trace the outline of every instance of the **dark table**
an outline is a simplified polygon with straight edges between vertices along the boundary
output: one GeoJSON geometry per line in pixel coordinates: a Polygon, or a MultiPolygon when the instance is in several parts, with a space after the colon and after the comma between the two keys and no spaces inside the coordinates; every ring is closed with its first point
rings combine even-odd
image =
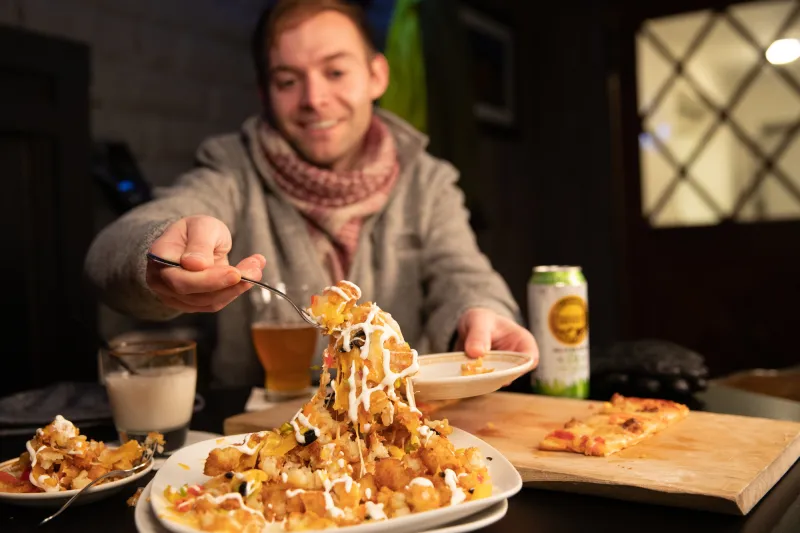
{"type": "MultiPolygon", "coordinates": [[[[501,521],[481,530],[490,533],[534,532],[538,533],[601,532],[661,532],[678,533],[697,532],[800,533],[800,464],[796,463],[783,478],[745,518],[699,511],[627,502],[597,497],[525,488],[510,500],[508,513],[501,521]]],[[[145,486],[152,478],[152,473],[115,496],[81,507],[72,507],[47,526],[38,529],[35,524],[50,513],[45,509],[19,508],[0,504],[0,533],[13,533],[33,531],[52,532],[135,532],[134,509],[126,506],[126,500],[138,486],[145,486]]],[[[705,409],[709,411],[775,418],[794,419],[799,412],[795,403],[716,386],[704,394],[705,409]]],[[[222,433],[224,419],[243,410],[249,390],[205,391],[206,407],[194,415],[192,429],[222,433]]],[[[14,457],[23,450],[26,437],[0,439],[0,458],[14,457]]],[[[113,441],[117,439],[112,427],[81,430],[91,438],[113,441]]]]}

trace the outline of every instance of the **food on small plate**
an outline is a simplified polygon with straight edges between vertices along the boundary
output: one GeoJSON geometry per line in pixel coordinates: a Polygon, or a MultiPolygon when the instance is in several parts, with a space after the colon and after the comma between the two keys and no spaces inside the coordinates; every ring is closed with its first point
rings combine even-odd
{"type": "MultiPolygon", "coordinates": [[[[0,473],[0,492],[15,493],[30,493],[53,492],[80,489],[99,477],[115,469],[129,469],[140,460],[146,448],[164,446],[164,436],[155,432],[149,434],[143,447],[136,441],[132,440],[117,448],[109,448],[102,442],[87,439],[73,423],[58,414],[51,423],[42,428],[37,429],[34,436],[26,444],[26,451],[21,454],[19,459],[0,473]]],[[[113,476],[99,481],[96,486],[118,479],[113,476]]]]}
{"type": "Polygon", "coordinates": [[[574,418],[566,423],[562,428],[551,431],[540,444],[539,448],[544,450],[573,452],[593,456],[607,456],[634,445],[685,418],[689,412],[689,408],[685,405],[671,401],[659,399],[627,397],[615,393],[609,402],[604,402],[600,411],[581,419],[574,418]]]}
{"type": "Polygon", "coordinates": [[[476,375],[489,373],[495,369],[484,367],[483,364],[483,359],[484,358],[480,357],[476,359],[468,362],[461,365],[461,375],[467,376],[470,375],[476,375]]]}
{"type": "Polygon", "coordinates": [[[217,447],[208,454],[203,473],[211,478],[201,485],[167,486],[163,496],[170,502],[171,520],[205,531],[260,531],[268,522],[293,531],[339,527],[379,521],[485,498],[492,494],[492,484],[485,459],[477,448],[455,448],[448,438],[452,431],[447,420],[431,420],[416,407],[411,379],[419,369],[417,352],[405,342],[396,320],[372,302],[356,304],[361,295],[359,287],[343,280],[313,298],[309,312],[326,329],[330,340],[324,352],[321,384],[314,397],[281,427],[247,435],[240,444],[217,447]],[[336,370],[336,379],[331,383],[331,368],[336,370]]]}

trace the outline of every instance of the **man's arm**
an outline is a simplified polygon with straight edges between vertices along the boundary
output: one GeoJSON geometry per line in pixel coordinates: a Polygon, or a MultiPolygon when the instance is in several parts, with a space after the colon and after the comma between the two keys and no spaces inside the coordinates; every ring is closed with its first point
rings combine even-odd
{"type": "Polygon", "coordinates": [[[456,185],[458,174],[451,165],[441,162],[426,194],[430,202],[430,217],[424,228],[422,266],[426,297],[424,310],[427,320],[425,328],[433,351],[440,352],[451,350],[456,337],[459,318],[470,308],[488,309],[519,322],[519,309],[502,277],[493,269],[488,259],[479,249],[468,220],[469,214],[464,205],[464,195],[456,185]]]}
{"type": "Polygon", "coordinates": [[[235,223],[242,200],[239,180],[226,163],[231,157],[218,140],[202,143],[196,155],[196,167],[179,178],[173,186],[156,190],[154,200],[131,210],[102,230],[93,241],[85,261],[85,271],[90,280],[99,291],[102,300],[117,311],[145,320],[170,320],[181,313],[161,303],[147,285],[145,279],[147,263],[145,254],[153,243],[171,223],[191,215],[208,215],[220,220],[235,234],[235,223]]]}

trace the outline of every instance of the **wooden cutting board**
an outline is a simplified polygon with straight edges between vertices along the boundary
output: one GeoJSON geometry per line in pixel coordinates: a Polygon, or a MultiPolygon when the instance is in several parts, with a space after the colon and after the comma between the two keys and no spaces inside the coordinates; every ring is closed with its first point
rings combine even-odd
{"type": "MultiPolygon", "coordinates": [[[[447,418],[452,425],[479,437],[502,452],[519,471],[526,485],[540,488],[597,495],[627,500],[701,509],[732,514],[747,514],[794,463],[800,455],[800,423],[795,422],[692,411],[686,419],[649,439],[609,457],[591,457],[570,453],[541,451],[536,447],[547,432],[562,425],[572,417],[582,417],[598,407],[600,403],[534,395],[499,392],[462,401],[441,409],[432,418],[447,418]]],[[[245,433],[275,427],[292,417],[302,403],[302,399],[265,411],[241,414],[225,420],[225,434],[245,433]]]]}

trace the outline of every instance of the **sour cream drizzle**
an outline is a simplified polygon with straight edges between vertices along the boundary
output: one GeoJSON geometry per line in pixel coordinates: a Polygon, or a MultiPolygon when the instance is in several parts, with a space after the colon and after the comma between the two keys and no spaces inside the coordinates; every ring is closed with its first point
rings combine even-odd
{"type": "MultiPolygon", "coordinates": [[[[357,424],[358,406],[363,404],[365,411],[369,411],[371,394],[376,391],[383,390],[391,400],[398,400],[394,385],[399,380],[406,379],[406,388],[410,410],[421,414],[415,404],[412,385],[407,378],[419,371],[418,353],[412,349],[412,361],[410,365],[398,373],[391,370],[391,352],[385,346],[386,342],[393,339],[400,343],[402,336],[389,324],[374,324],[375,319],[381,308],[373,303],[366,318],[362,323],[353,324],[342,330],[342,350],[351,351],[354,333],[360,330],[364,335],[364,342],[360,349],[360,358],[365,361],[369,355],[372,334],[380,331],[380,341],[383,353],[382,361],[384,376],[381,382],[371,389],[366,382],[370,370],[365,366],[362,367],[361,384],[361,392],[357,394],[357,387],[355,373],[355,360],[351,364],[351,372],[348,378],[349,392],[349,405],[348,414],[351,421],[357,424]]],[[[392,410],[392,419],[395,414],[392,410]]]]}
{"type": "MultiPolygon", "coordinates": [[[[250,438],[254,434],[250,434],[245,437],[243,444],[239,445],[231,445],[232,448],[236,449],[242,453],[247,455],[251,455],[255,453],[258,449],[258,442],[254,443],[252,446],[249,444],[250,438]]],[[[268,432],[259,432],[254,435],[264,438],[268,432]]]]}
{"type": "Polygon", "coordinates": [[[313,431],[316,437],[319,437],[320,433],[320,429],[312,425],[306,416],[302,412],[302,407],[290,422],[291,426],[294,428],[296,441],[301,444],[305,444],[306,440],[303,432],[301,432],[298,422],[302,423],[305,427],[313,431]]]}
{"type": "Polygon", "coordinates": [[[452,469],[446,469],[444,479],[446,484],[451,491],[451,496],[450,505],[456,505],[462,502],[466,499],[466,495],[462,489],[458,487],[458,479],[455,473],[452,469]]]}

